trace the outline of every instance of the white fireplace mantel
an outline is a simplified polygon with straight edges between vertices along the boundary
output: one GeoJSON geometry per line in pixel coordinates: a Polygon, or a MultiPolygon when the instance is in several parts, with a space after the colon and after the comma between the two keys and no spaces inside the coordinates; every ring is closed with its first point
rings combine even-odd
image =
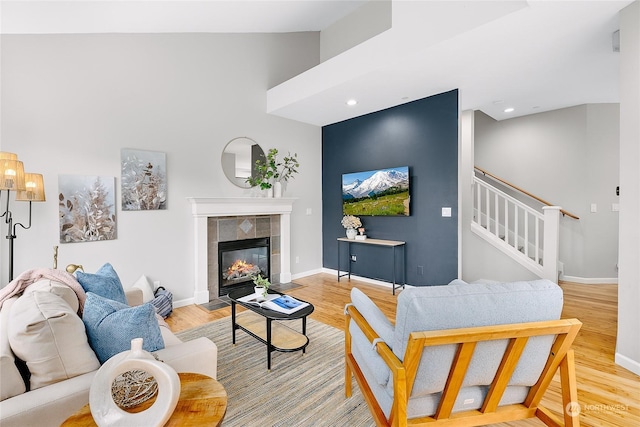
{"type": "Polygon", "coordinates": [[[192,205],[192,213],[194,217],[234,216],[251,215],[286,214],[290,214],[292,209],[295,198],[278,198],[256,197],[207,198],[202,198],[191,197],[187,198],[192,205]]]}
{"type": "Polygon", "coordinates": [[[213,198],[202,198],[190,197],[186,199],[192,204],[192,214],[194,218],[194,244],[195,280],[194,301],[197,305],[209,302],[208,279],[208,235],[207,218],[213,217],[260,215],[280,215],[280,250],[281,254],[280,283],[286,283],[291,281],[290,215],[292,211],[295,198],[261,198],[257,197],[213,198]]]}

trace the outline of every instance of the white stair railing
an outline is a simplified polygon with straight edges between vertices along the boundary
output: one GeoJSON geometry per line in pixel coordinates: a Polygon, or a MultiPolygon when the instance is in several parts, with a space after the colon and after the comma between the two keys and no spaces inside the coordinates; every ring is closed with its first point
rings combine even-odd
{"type": "Polygon", "coordinates": [[[546,206],[541,213],[484,181],[474,176],[473,188],[474,212],[471,228],[474,232],[511,257],[538,276],[557,282],[559,217],[560,213],[560,208],[556,206],[546,206]]]}

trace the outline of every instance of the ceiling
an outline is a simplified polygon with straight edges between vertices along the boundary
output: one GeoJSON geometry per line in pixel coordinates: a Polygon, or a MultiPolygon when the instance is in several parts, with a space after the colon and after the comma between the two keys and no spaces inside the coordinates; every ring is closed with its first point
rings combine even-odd
{"type": "Polygon", "coordinates": [[[146,33],[197,32],[230,33],[319,31],[358,8],[367,0],[186,0],[72,0],[68,1],[46,0],[0,0],[2,14],[0,31],[4,34],[59,34],[82,33],[146,33]]]}
{"type": "MultiPolygon", "coordinates": [[[[618,103],[619,54],[612,49],[613,32],[618,29],[618,12],[633,1],[521,0],[473,1],[393,0],[391,4],[391,27],[375,36],[268,91],[266,108],[270,113],[316,125],[329,124],[458,88],[461,110],[480,110],[498,120],[589,103],[618,103]],[[356,106],[346,106],[346,100],[358,99],[356,106]],[[505,113],[507,107],[515,108],[513,112],[505,113]]],[[[171,1],[59,1],[1,0],[0,5],[0,33],[5,34],[217,32],[227,33],[321,31],[365,5],[366,1],[297,0],[171,1]]]]}

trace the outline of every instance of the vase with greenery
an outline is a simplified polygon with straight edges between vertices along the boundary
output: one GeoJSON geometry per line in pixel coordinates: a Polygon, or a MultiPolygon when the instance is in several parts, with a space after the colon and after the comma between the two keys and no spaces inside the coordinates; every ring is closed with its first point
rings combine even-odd
{"type": "Polygon", "coordinates": [[[264,190],[272,188],[275,183],[287,182],[295,176],[298,172],[299,164],[296,152],[292,155],[290,153],[281,160],[278,159],[278,150],[273,148],[268,151],[266,159],[258,159],[255,164],[254,169],[255,173],[245,181],[252,186],[258,186],[264,190]]]}
{"type": "Polygon", "coordinates": [[[262,277],[259,273],[258,275],[252,277],[254,285],[254,292],[258,295],[262,295],[263,298],[266,298],[268,290],[271,284],[267,277],[262,277]]]}

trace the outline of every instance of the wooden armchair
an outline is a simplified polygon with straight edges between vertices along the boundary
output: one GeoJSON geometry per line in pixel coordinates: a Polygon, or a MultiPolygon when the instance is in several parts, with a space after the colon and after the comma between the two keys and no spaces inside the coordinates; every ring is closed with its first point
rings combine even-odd
{"type": "MultiPolygon", "coordinates": [[[[345,368],[346,396],[351,397],[353,374],[378,426],[436,425],[473,426],[537,417],[549,426],[579,426],[578,411],[572,411],[571,406],[577,404],[577,395],[572,344],[582,324],[576,319],[549,320],[437,330],[409,331],[404,335],[396,330],[404,326],[405,318],[390,331],[375,311],[360,295],[354,300],[361,300],[346,307],[345,368]],[[540,403],[541,399],[559,368],[565,424],[540,403]],[[529,385],[513,384],[514,371],[527,367],[528,360],[535,351],[544,351],[542,363],[533,361],[541,367],[534,369],[538,378],[529,385]],[[447,366],[440,379],[436,378],[433,384],[441,384],[436,391],[417,382],[428,382],[430,361],[434,365],[447,366]],[[480,364],[481,374],[489,377],[487,384],[469,379],[480,364]],[[402,359],[392,347],[398,347],[398,337],[408,336],[402,359]],[[503,352],[495,355],[496,362],[487,362],[496,343],[503,352]],[[389,369],[388,382],[384,384],[384,370],[383,365],[389,369]],[[418,388],[423,390],[422,398],[413,392],[418,388]],[[451,349],[451,358],[443,354],[447,349],[451,349]],[[532,342],[532,347],[525,351],[528,342],[532,342]],[[545,336],[550,340],[540,343],[545,336]],[[392,331],[395,339],[389,338],[392,331]]],[[[408,310],[420,311],[423,304],[409,304],[408,310]]],[[[436,305],[446,303],[442,298],[435,298],[436,305]]],[[[448,295],[450,302],[456,295],[448,295]]],[[[399,298],[398,309],[403,305],[399,298]]]]}

